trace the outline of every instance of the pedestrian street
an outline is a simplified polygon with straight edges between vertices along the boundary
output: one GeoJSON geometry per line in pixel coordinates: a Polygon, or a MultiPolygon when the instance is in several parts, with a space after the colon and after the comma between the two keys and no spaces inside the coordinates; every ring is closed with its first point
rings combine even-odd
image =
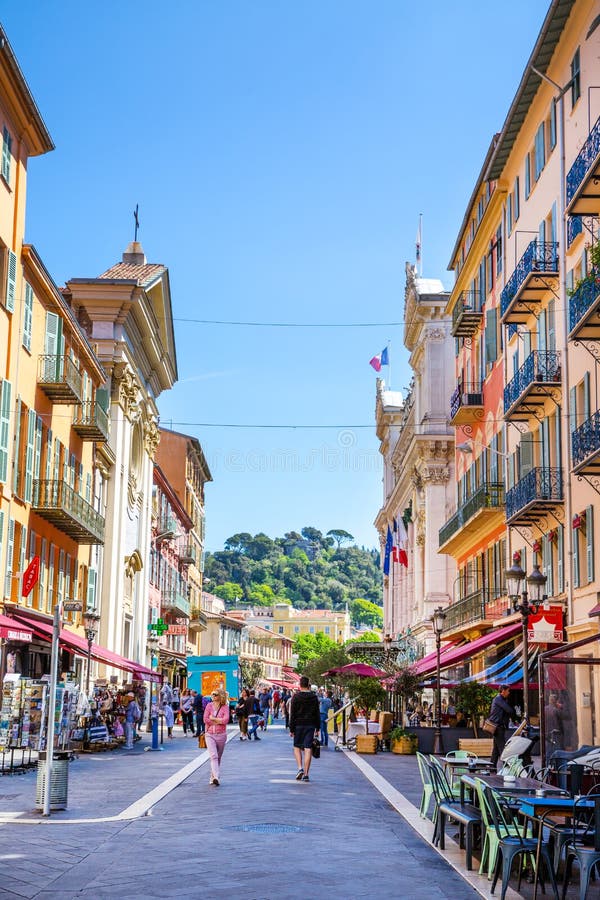
{"type": "MultiPolygon", "coordinates": [[[[9,809],[33,807],[34,773],[0,780],[0,896],[5,900],[20,898],[133,898],[152,897],[209,898],[234,897],[261,900],[323,896],[342,898],[411,896],[411,900],[467,900],[478,895],[425,840],[421,838],[344,753],[323,748],[320,759],[313,761],[309,783],[295,781],[296,767],[288,734],[278,725],[261,734],[260,742],[239,742],[235,728],[224,753],[220,787],[209,786],[210,765],[205,762],[140,818],[117,821],[115,797],[122,794],[121,808],[129,807],[147,790],[205,752],[192,750],[196,742],[183,737],[179,728],[164,753],[107,754],[78,759],[72,766],[69,791],[75,806],[40,824],[39,814],[20,816],[27,824],[7,823],[9,809]],[[110,800],[104,812],[99,785],[104,780],[110,800]],[[104,817],[105,821],[87,824],[81,819],[104,817]],[[154,784],[147,771],[155,766],[154,784]],[[31,802],[23,794],[31,787],[31,802]],[[20,799],[1,800],[6,794],[20,799]]],[[[415,766],[409,781],[418,777],[415,766]]]]}

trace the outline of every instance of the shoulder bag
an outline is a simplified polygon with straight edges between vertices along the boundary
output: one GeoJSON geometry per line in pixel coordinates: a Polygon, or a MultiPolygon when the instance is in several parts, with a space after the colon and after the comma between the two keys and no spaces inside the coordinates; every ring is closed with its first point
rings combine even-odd
{"type": "Polygon", "coordinates": [[[492,736],[494,735],[498,727],[497,723],[492,722],[490,719],[486,719],[483,724],[482,730],[492,736]]]}

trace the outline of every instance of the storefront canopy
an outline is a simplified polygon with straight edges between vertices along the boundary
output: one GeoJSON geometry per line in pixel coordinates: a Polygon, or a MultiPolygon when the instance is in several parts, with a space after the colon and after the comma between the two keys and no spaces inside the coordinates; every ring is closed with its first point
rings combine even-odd
{"type": "Polygon", "coordinates": [[[10,641],[31,642],[34,633],[28,628],[19,624],[13,619],[7,616],[0,615],[0,637],[10,641]]]}
{"type": "MultiPolygon", "coordinates": [[[[495,629],[479,638],[457,647],[449,647],[442,651],[440,658],[440,666],[442,670],[459,664],[465,660],[493,645],[498,644],[510,637],[520,632],[522,628],[521,623],[515,623],[495,629]]],[[[415,668],[418,674],[426,675],[435,672],[437,665],[436,654],[431,654],[418,662],[415,668]]]]}
{"type": "MultiPolygon", "coordinates": [[[[150,681],[159,683],[163,680],[160,675],[139,663],[129,660],[92,642],[91,656],[94,660],[119,669],[133,673],[141,680],[150,681]]],[[[47,621],[39,620],[25,615],[16,609],[13,614],[15,618],[11,622],[17,621],[19,625],[23,623],[41,638],[45,640],[51,640],[53,628],[52,624],[47,621]]],[[[88,656],[88,644],[86,638],[62,627],[60,634],[60,645],[81,656],[88,656]]]]}

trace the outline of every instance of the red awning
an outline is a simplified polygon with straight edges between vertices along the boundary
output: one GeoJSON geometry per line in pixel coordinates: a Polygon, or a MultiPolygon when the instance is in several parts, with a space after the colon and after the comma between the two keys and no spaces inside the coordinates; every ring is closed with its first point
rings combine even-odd
{"type": "Polygon", "coordinates": [[[22,626],[13,619],[4,615],[0,615],[0,637],[10,641],[31,642],[34,633],[28,628],[22,626]]]}
{"type": "MultiPolygon", "coordinates": [[[[162,680],[162,676],[139,663],[129,660],[92,642],[91,655],[93,659],[113,667],[139,675],[139,680],[151,681],[159,684],[162,680]]],[[[86,638],[63,627],[60,632],[60,644],[78,654],[87,657],[88,645],[86,638]]],[[[35,619],[22,614],[20,610],[14,610],[14,616],[19,623],[23,622],[36,633],[45,640],[51,640],[53,628],[52,624],[46,620],[35,619]]]]}
{"type": "MultiPolygon", "coordinates": [[[[450,648],[441,654],[441,668],[444,669],[460,663],[466,659],[520,632],[522,628],[521,623],[514,623],[503,627],[494,629],[481,637],[460,646],[450,648]]],[[[432,654],[420,661],[421,668],[417,668],[418,674],[429,674],[436,670],[436,661],[435,654],[432,654]]]]}
{"type": "MultiPolygon", "coordinates": [[[[437,661],[437,655],[435,651],[418,660],[414,666],[414,670],[416,674],[425,674],[436,669],[437,661]],[[430,666],[432,662],[434,666],[430,666]]],[[[445,658],[445,655],[456,647],[456,642],[450,642],[441,648],[440,659],[442,663],[445,658]]]]}

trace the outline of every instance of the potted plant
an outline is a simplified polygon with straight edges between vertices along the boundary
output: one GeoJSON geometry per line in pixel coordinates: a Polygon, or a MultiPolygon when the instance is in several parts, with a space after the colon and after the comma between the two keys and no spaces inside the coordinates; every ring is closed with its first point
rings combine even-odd
{"type": "Polygon", "coordinates": [[[471,718],[473,729],[474,737],[478,738],[478,726],[481,718],[488,715],[495,691],[488,686],[474,682],[460,684],[456,693],[456,706],[464,712],[466,716],[471,718]]]}
{"type": "Polygon", "coordinates": [[[417,735],[408,731],[400,726],[397,726],[391,730],[389,737],[391,745],[391,749],[393,753],[406,755],[416,753],[418,746],[418,739],[417,735]]]}
{"type": "Polygon", "coordinates": [[[402,713],[405,714],[409,703],[417,693],[422,680],[422,677],[416,673],[413,667],[409,666],[405,666],[398,671],[395,676],[390,689],[400,695],[402,702],[402,713]]]}

